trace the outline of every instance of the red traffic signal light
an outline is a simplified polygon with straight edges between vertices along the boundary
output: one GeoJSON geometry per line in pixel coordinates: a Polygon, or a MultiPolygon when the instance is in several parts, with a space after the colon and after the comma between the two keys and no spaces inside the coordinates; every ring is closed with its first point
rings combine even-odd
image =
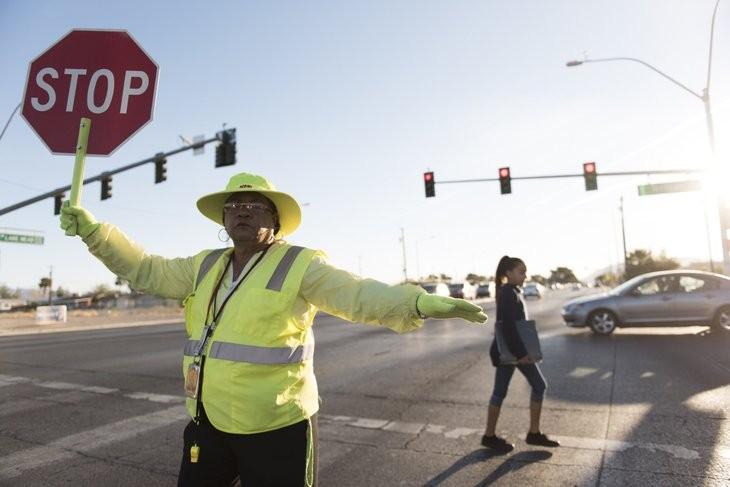
{"type": "Polygon", "coordinates": [[[498,172],[500,183],[500,188],[501,194],[511,194],[511,184],[510,167],[501,167],[498,172]]]}
{"type": "Polygon", "coordinates": [[[596,166],[595,162],[587,162],[583,164],[583,172],[585,183],[585,187],[586,191],[597,190],[597,177],[596,166]]]}
{"type": "Polygon", "coordinates": [[[435,181],[433,172],[424,172],[424,178],[425,194],[426,198],[435,196],[435,181]]]}

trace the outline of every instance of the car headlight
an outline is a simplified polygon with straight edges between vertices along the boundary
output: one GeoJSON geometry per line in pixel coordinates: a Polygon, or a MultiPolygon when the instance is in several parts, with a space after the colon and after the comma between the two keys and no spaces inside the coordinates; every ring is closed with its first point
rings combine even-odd
{"type": "Polygon", "coordinates": [[[577,304],[571,304],[564,306],[563,310],[566,314],[567,313],[573,312],[581,308],[583,305],[579,303],[575,303],[577,304]]]}

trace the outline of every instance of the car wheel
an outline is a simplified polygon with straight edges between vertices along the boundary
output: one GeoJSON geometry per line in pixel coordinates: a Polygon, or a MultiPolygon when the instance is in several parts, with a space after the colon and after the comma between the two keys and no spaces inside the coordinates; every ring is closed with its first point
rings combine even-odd
{"type": "Polygon", "coordinates": [[[615,314],[607,310],[598,310],[590,314],[588,320],[588,325],[594,333],[601,335],[608,335],[614,332],[618,324],[618,321],[615,314]]]}
{"type": "Polygon", "coordinates": [[[730,306],[724,306],[717,311],[713,324],[714,330],[717,330],[719,332],[730,334],[730,306]]]}

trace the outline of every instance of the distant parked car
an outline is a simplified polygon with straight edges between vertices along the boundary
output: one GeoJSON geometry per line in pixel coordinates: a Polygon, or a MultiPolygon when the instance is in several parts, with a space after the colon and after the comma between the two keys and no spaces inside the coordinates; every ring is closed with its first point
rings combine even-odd
{"type": "Polygon", "coordinates": [[[423,283],[419,285],[424,289],[430,294],[432,294],[449,297],[450,293],[449,287],[444,283],[423,283]]]}
{"type": "Polygon", "coordinates": [[[530,297],[535,297],[539,299],[542,297],[543,292],[544,288],[540,285],[536,283],[526,283],[523,287],[522,291],[525,298],[530,297]]]}
{"type": "Polygon", "coordinates": [[[605,335],[612,333],[617,327],[713,325],[713,330],[730,335],[730,278],[722,275],[699,271],[682,270],[650,273],[638,276],[603,294],[581,297],[569,301],[563,306],[562,315],[567,325],[573,327],[589,326],[594,333],[605,335]]]}
{"type": "Polygon", "coordinates": [[[468,281],[462,284],[462,291],[463,299],[472,300],[477,299],[477,285],[469,283],[468,281]]]}
{"type": "Polygon", "coordinates": [[[476,292],[476,296],[477,298],[486,297],[490,297],[491,295],[488,282],[484,284],[482,284],[478,285],[476,292]]]}
{"type": "Polygon", "coordinates": [[[448,285],[450,294],[451,297],[458,298],[464,298],[464,294],[463,290],[464,286],[462,283],[453,283],[448,285]]]}

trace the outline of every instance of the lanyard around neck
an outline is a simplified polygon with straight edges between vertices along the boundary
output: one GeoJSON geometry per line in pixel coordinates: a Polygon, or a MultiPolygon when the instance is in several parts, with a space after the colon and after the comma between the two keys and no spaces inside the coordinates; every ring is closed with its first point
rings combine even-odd
{"type": "MultiPolygon", "coordinates": [[[[245,280],[261,261],[271,246],[267,246],[245,273],[242,272],[236,280],[227,291],[221,304],[217,311],[213,309],[214,313],[212,321],[203,328],[202,335],[194,354],[196,359],[200,357],[208,341],[216,327],[218,320],[221,315],[223,310],[229,299],[242,282],[245,280]]],[[[214,301],[222,282],[226,275],[227,268],[233,266],[233,258],[234,254],[232,253],[228,263],[217,283],[215,287],[209,303],[208,310],[206,317],[210,315],[210,309],[214,301]]]]}

